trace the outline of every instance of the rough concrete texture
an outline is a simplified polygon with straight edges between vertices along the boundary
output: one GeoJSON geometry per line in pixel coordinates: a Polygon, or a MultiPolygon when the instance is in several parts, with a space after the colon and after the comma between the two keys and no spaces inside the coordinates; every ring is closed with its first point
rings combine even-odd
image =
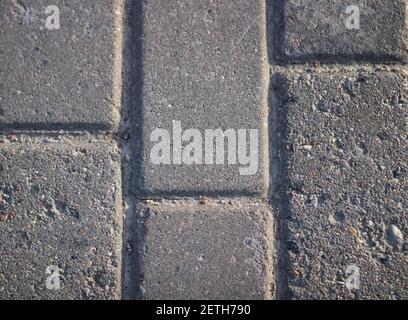
{"type": "Polygon", "coordinates": [[[272,87],[282,119],[286,118],[287,133],[286,148],[289,153],[287,167],[289,190],[289,213],[286,218],[288,234],[289,261],[287,268],[290,289],[295,299],[408,299],[408,293],[408,221],[407,213],[408,203],[407,84],[406,74],[398,69],[374,68],[328,69],[324,70],[292,68],[274,75],[272,87]],[[349,265],[355,265],[361,270],[361,290],[350,290],[345,287],[346,269],[349,265]]]}
{"type": "Polygon", "coordinates": [[[407,0],[355,0],[348,4],[339,0],[108,0],[97,1],[63,0],[0,0],[0,299],[286,299],[408,299],[408,208],[407,87],[407,0]],[[205,129],[229,131],[230,141],[243,129],[248,136],[236,143],[225,143],[220,164],[208,164],[205,129]],[[171,164],[155,164],[150,152],[165,146],[163,131],[152,137],[154,129],[166,129],[170,139],[166,156],[171,164]],[[60,30],[48,30],[45,26],[49,4],[60,7],[60,30]],[[351,13],[346,12],[347,4],[360,7],[360,30],[348,30],[345,24],[351,13]],[[46,269],[55,265],[61,276],[61,289],[51,291],[46,269]],[[359,269],[361,289],[347,289],[349,265],[359,269]],[[260,130],[254,146],[248,137],[250,129],[260,130]],[[180,137],[173,138],[175,120],[181,124],[180,137]],[[251,164],[242,159],[253,145],[251,164]],[[253,166],[256,170],[245,176],[241,170],[253,166]],[[177,158],[177,144],[185,133],[177,158]]]}
{"type": "Polygon", "coordinates": [[[275,58],[282,60],[296,61],[315,60],[328,60],[351,59],[381,62],[407,60],[407,35],[406,20],[407,4],[406,0],[395,0],[391,1],[381,0],[356,0],[349,3],[341,0],[278,0],[276,1],[269,1],[271,13],[274,18],[274,32],[271,32],[275,49],[275,58]],[[347,7],[351,5],[356,6],[360,9],[360,29],[351,29],[346,28],[346,22],[353,12],[347,12],[347,7]]]}
{"type": "Polygon", "coordinates": [[[46,18],[51,15],[44,12],[51,2],[43,0],[34,1],[20,0],[2,0],[0,4],[0,128],[16,129],[85,128],[108,129],[116,122],[117,113],[114,94],[115,68],[114,59],[119,58],[115,52],[114,0],[92,1],[75,0],[71,1],[55,0],[51,4],[60,7],[60,30],[51,30],[45,29],[46,18]]]}
{"type": "Polygon", "coordinates": [[[23,144],[1,145],[0,158],[0,299],[116,299],[119,295],[119,270],[120,264],[119,235],[121,223],[117,215],[116,204],[118,194],[118,167],[117,150],[109,145],[97,144],[70,146],[54,143],[44,143],[39,146],[23,144]],[[48,265],[60,268],[61,282],[61,290],[48,290],[46,285],[48,265]]]}
{"type": "Polygon", "coordinates": [[[142,210],[139,222],[143,224],[144,233],[143,262],[143,278],[142,289],[145,299],[263,299],[271,296],[270,288],[272,284],[271,273],[271,251],[273,244],[271,237],[272,227],[272,218],[271,213],[265,205],[236,207],[232,206],[218,206],[197,205],[193,206],[154,206],[146,207],[142,210]]]}
{"type": "Polygon", "coordinates": [[[243,0],[233,1],[194,0],[170,1],[153,0],[145,3],[143,9],[143,111],[140,115],[143,122],[143,145],[141,175],[137,177],[137,182],[143,194],[148,195],[184,196],[197,195],[257,195],[264,194],[267,186],[265,171],[265,134],[266,122],[263,116],[266,110],[263,103],[263,63],[267,58],[262,48],[261,38],[264,13],[260,2],[243,0]],[[204,136],[204,129],[258,129],[260,138],[256,156],[258,169],[254,175],[240,175],[239,168],[248,165],[228,164],[226,158],[223,165],[158,165],[151,162],[150,153],[156,142],[151,142],[151,133],[157,128],[167,129],[172,136],[173,121],[181,121],[182,130],[193,128],[198,130],[204,136]]]}

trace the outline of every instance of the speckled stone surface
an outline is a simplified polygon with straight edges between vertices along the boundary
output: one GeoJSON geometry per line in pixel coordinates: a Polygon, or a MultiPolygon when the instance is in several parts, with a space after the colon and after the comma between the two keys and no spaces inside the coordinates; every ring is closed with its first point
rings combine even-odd
{"type": "Polygon", "coordinates": [[[114,0],[92,1],[73,0],[69,1],[56,0],[51,2],[43,0],[32,1],[22,0],[3,0],[0,4],[0,128],[15,129],[110,129],[116,124],[118,111],[114,97],[115,75],[115,59],[120,58],[115,51],[115,21],[114,0]],[[60,9],[60,29],[46,29],[46,19],[52,14],[46,14],[46,7],[52,4],[60,9]]]}
{"type": "Polygon", "coordinates": [[[271,211],[265,206],[251,206],[243,207],[204,205],[193,206],[151,206],[141,209],[142,217],[139,222],[143,224],[144,235],[143,240],[143,281],[141,289],[144,293],[143,299],[263,299],[271,296],[271,277],[273,240],[271,236],[273,225],[271,211]]]}
{"type": "Polygon", "coordinates": [[[278,106],[287,136],[283,141],[288,157],[286,166],[288,183],[288,213],[285,218],[287,226],[286,244],[289,251],[287,269],[291,296],[296,299],[408,299],[408,243],[406,237],[408,233],[407,215],[408,199],[407,85],[405,73],[394,69],[385,70],[361,69],[354,70],[338,68],[317,71],[313,69],[306,70],[295,69],[273,75],[272,92],[279,102],[278,106]],[[346,270],[349,265],[358,266],[360,274],[360,290],[349,290],[345,284],[348,277],[346,270]]]}
{"type": "Polygon", "coordinates": [[[341,0],[277,0],[268,2],[271,19],[269,34],[274,45],[274,54],[276,59],[283,61],[295,62],[300,61],[340,61],[348,63],[353,60],[383,63],[393,61],[406,61],[408,56],[407,48],[407,0],[356,0],[349,3],[341,0]],[[355,21],[358,16],[359,24],[355,21]]]}
{"type": "Polygon", "coordinates": [[[13,144],[12,146],[0,144],[0,299],[114,299],[120,296],[120,230],[121,222],[116,208],[118,193],[118,161],[115,147],[103,144],[81,145],[73,147],[56,143],[49,144],[45,143],[39,145],[13,144]],[[60,276],[60,290],[48,290],[47,279],[50,275],[45,272],[49,266],[58,267],[60,276]]]}

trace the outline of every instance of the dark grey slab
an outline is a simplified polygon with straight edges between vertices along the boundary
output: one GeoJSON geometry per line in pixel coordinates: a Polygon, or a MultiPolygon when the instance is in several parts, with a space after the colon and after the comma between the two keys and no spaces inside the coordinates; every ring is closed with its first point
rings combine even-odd
{"type": "Polygon", "coordinates": [[[407,101],[406,74],[396,71],[361,71],[333,70],[317,74],[295,71],[287,76],[274,75],[275,92],[281,102],[279,106],[281,115],[286,115],[288,137],[284,144],[289,152],[289,192],[288,237],[289,259],[288,268],[290,289],[296,299],[408,299],[408,244],[407,240],[408,228],[408,182],[407,101]],[[360,270],[360,290],[349,290],[345,284],[347,277],[346,270],[349,265],[356,265],[360,270]]]}
{"type": "Polygon", "coordinates": [[[406,0],[389,1],[377,0],[357,0],[349,3],[341,0],[279,0],[269,2],[271,20],[269,29],[274,48],[275,58],[279,60],[290,61],[352,59],[374,62],[397,61],[406,61],[407,55],[406,0]],[[346,24],[346,19],[352,15],[345,10],[351,5],[358,6],[360,11],[360,29],[347,29],[346,24]]]}
{"type": "Polygon", "coordinates": [[[168,195],[229,194],[263,194],[266,188],[264,152],[265,133],[262,116],[265,110],[263,101],[262,64],[262,54],[260,25],[263,14],[260,2],[242,1],[223,1],[199,0],[165,1],[153,0],[145,3],[143,14],[144,18],[143,29],[143,110],[137,120],[143,123],[143,144],[141,172],[141,179],[136,181],[142,194],[149,195],[168,195]],[[242,166],[227,163],[216,165],[178,165],[172,160],[170,165],[153,164],[150,158],[150,152],[156,143],[151,141],[151,134],[156,128],[167,129],[172,135],[173,121],[180,121],[183,129],[198,129],[203,136],[205,129],[234,129],[255,129],[259,130],[257,163],[257,167],[253,175],[242,176],[238,169],[242,166]]]}
{"type": "Polygon", "coordinates": [[[245,208],[240,208],[225,206],[188,206],[176,207],[152,206],[144,209],[143,227],[145,235],[143,250],[144,254],[142,258],[144,274],[140,275],[143,279],[142,289],[145,299],[262,299],[271,296],[269,289],[272,285],[271,262],[271,248],[273,244],[270,235],[272,228],[272,215],[265,206],[249,206],[245,208]]]}
{"type": "Polygon", "coordinates": [[[71,148],[56,144],[43,144],[39,146],[14,144],[13,146],[1,146],[0,155],[0,299],[114,299],[119,296],[120,258],[119,241],[120,219],[117,215],[115,204],[118,174],[118,166],[114,149],[108,145],[79,145],[71,148]],[[60,290],[47,290],[47,279],[50,275],[45,272],[49,266],[59,267],[61,277],[60,290]]]}
{"type": "Polygon", "coordinates": [[[114,59],[119,58],[114,51],[114,0],[92,1],[68,1],[56,0],[51,3],[45,0],[33,1],[3,0],[0,5],[0,128],[25,129],[45,129],[54,127],[64,129],[88,128],[109,129],[116,123],[114,95],[114,59]],[[60,7],[60,30],[49,30],[45,27],[46,19],[49,15],[44,12],[50,4],[60,7]]]}

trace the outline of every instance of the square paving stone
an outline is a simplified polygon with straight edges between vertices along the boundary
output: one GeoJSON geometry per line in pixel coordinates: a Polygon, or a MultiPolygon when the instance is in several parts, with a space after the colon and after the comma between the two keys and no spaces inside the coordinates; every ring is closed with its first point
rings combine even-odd
{"type": "Polygon", "coordinates": [[[144,279],[142,287],[145,299],[263,299],[271,296],[270,289],[272,285],[271,262],[273,258],[271,254],[271,248],[273,244],[271,236],[272,228],[272,215],[266,206],[248,206],[244,207],[212,206],[182,206],[178,207],[152,206],[143,209],[143,216],[142,221],[144,229],[143,268],[144,274],[140,276],[144,279]]]}
{"type": "Polygon", "coordinates": [[[407,4],[406,0],[385,1],[381,0],[357,0],[349,3],[341,0],[280,0],[271,2],[269,10],[271,15],[270,32],[275,50],[275,58],[286,61],[325,60],[346,60],[354,59],[372,62],[401,61],[406,61],[407,55],[407,37],[406,10],[407,4]],[[359,25],[355,24],[356,20],[348,19],[354,14],[359,14],[359,25]],[[360,27],[357,29],[350,29],[350,26],[360,27]]]}
{"type": "Polygon", "coordinates": [[[59,0],[51,1],[3,0],[0,4],[0,128],[15,129],[41,129],[53,127],[60,129],[92,128],[99,129],[109,129],[117,122],[118,106],[114,93],[118,71],[115,71],[115,59],[121,59],[115,48],[115,36],[116,32],[114,0],[92,1],[82,1],[78,0],[68,1],[59,0]],[[58,6],[60,13],[60,29],[46,29],[46,20],[55,11],[46,12],[46,8],[51,5],[58,6]]]}
{"type": "Polygon", "coordinates": [[[75,147],[69,147],[56,143],[33,145],[15,143],[11,146],[1,145],[0,154],[0,299],[116,299],[119,295],[120,245],[119,241],[121,220],[116,209],[118,181],[118,160],[113,147],[105,144],[79,145],[75,147]],[[57,283],[50,276],[60,274],[60,289],[56,291],[57,283]]]}

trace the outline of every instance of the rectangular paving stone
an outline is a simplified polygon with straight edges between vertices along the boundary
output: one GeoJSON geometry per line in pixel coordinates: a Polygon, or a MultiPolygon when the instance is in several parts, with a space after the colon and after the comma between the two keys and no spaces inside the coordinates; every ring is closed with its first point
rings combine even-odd
{"type": "Polygon", "coordinates": [[[298,61],[315,60],[353,59],[373,62],[398,61],[407,61],[407,27],[406,20],[407,4],[406,0],[385,1],[379,0],[357,0],[349,3],[339,0],[279,0],[270,2],[270,13],[273,21],[270,25],[270,32],[274,45],[275,57],[279,60],[298,61]],[[360,20],[358,26],[352,18],[359,14],[360,20]],[[346,26],[359,27],[359,29],[350,29],[346,26]]]}
{"type": "Polygon", "coordinates": [[[108,144],[92,144],[70,147],[57,143],[43,143],[39,145],[20,143],[0,146],[0,299],[8,300],[19,299],[118,299],[120,288],[120,246],[119,241],[121,220],[116,209],[119,167],[115,149],[108,144]],[[49,281],[56,272],[60,274],[60,290],[51,290],[56,283],[49,281]],[[47,268],[54,273],[47,274],[47,268]]]}
{"type": "Polygon", "coordinates": [[[143,4],[143,86],[141,95],[143,96],[143,109],[140,113],[143,136],[143,149],[141,153],[141,179],[136,182],[142,194],[151,195],[164,195],[235,194],[256,195],[263,194],[266,188],[265,133],[266,124],[263,119],[266,109],[263,97],[263,65],[267,58],[262,49],[261,39],[262,35],[261,26],[263,12],[262,3],[242,0],[234,1],[193,0],[169,1],[152,0],[143,4]],[[225,131],[230,128],[231,146],[226,142],[225,149],[217,154],[226,156],[216,164],[210,164],[216,160],[205,149],[205,129],[225,131]],[[164,154],[170,156],[153,162],[151,154],[155,151],[163,134],[156,129],[166,130],[171,139],[170,151],[164,154]],[[249,165],[243,157],[238,157],[237,138],[238,130],[245,130],[249,141],[250,129],[258,130],[256,137],[253,130],[253,144],[241,142],[241,155],[245,155],[245,146],[248,156],[252,145],[253,160],[249,165]],[[196,149],[194,163],[188,164],[188,141],[195,141],[203,150],[196,149]],[[183,134],[186,129],[197,129],[199,133],[185,132],[179,156],[177,142],[181,140],[173,137],[180,125],[183,134]],[[239,171],[250,166],[246,174],[239,171]],[[229,149],[232,158],[227,158],[229,149]],[[212,160],[206,161],[206,154],[212,160]],[[193,139],[188,134],[196,134],[193,139]]]}
{"type": "Polygon", "coordinates": [[[284,144],[289,152],[288,156],[289,188],[289,204],[287,245],[289,249],[288,275],[293,298],[300,299],[408,299],[408,243],[406,238],[408,233],[408,169],[407,74],[401,71],[378,70],[372,71],[363,69],[352,71],[345,69],[309,72],[295,68],[286,74],[275,74],[271,91],[281,102],[279,106],[282,119],[286,118],[288,136],[284,144]],[[360,269],[360,290],[346,288],[347,279],[351,280],[349,271],[360,269]]]}
{"type": "Polygon", "coordinates": [[[115,61],[121,58],[115,48],[115,0],[91,1],[68,1],[59,0],[51,1],[3,0],[0,4],[0,128],[25,129],[47,129],[53,127],[64,129],[90,128],[109,129],[117,122],[118,106],[118,99],[114,92],[120,70],[115,70],[115,61]],[[60,29],[46,29],[47,18],[55,11],[46,12],[47,6],[58,6],[60,13],[60,29]]]}
{"type": "Polygon", "coordinates": [[[271,270],[271,249],[273,245],[271,237],[272,227],[272,215],[266,206],[245,206],[241,207],[208,205],[196,206],[152,206],[142,208],[142,217],[140,221],[144,228],[143,266],[144,274],[140,275],[143,279],[142,290],[146,299],[263,299],[271,296],[272,277],[271,270]]]}

